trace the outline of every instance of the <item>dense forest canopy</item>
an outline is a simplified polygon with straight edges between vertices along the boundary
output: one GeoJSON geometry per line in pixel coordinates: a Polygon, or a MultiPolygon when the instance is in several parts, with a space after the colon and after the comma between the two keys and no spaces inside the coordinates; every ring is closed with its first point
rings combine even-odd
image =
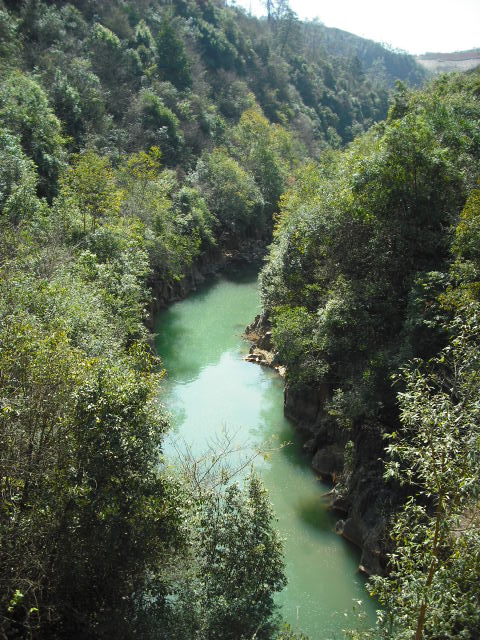
{"type": "MultiPolygon", "coordinates": [[[[404,434],[391,444],[391,476],[409,469],[416,443],[408,434],[429,410],[448,413],[442,423],[452,446],[441,455],[456,461],[467,442],[470,454],[450,478],[424,467],[416,468],[401,496],[412,497],[398,528],[415,516],[425,553],[416,557],[411,586],[423,616],[420,632],[451,635],[466,629],[475,638],[473,615],[479,592],[471,575],[478,569],[478,530],[474,526],[453,537],[454,524],[476,514],[477,362],[478,239],[479,75],[443,77],[418,94],[399,84],[389,109],[390,89],[396,79],[421,84],[424,74],[409,57],[313,23],[302,24],[285,2],[274,3],[270,20],[258,20],[214,0],[2,1],[0,12],[0,633],[7,638],[117,638],[213,639],[293,638],[281,626],[273,595],[285,586],[282,547],[265,490],[253,473],[240,485],[208,474],[200,485],[164,465],[161,446],[169,424],[157,395],[163,372],[149,342],[149,317],[157,297],[165,301],[182,291],[193,272],[233,251],[267,244],[276,221],[273,246],[262,276],[263,306],[272,323],[277,358],[288,366],[288,385],[300,388],[329,387],[327,419],[343,430],[354,463],[361,432],[368,428],[376,458],[384,455],[383,432],[404,434]],[[468,605],[461,607],[436,597],[448,590],[456,600],[467,593],[468,605]],[[433,568],[426,587],[419,577],[430,561],[433,568]],[[400,400],[389,379],[399,375],[400,400]],[[445,391],[446,380],[455,380],[453,396],[445,391]],[[433,525],[436,532],[430,549],[426,543],[433,525]],[[428,366],[411,358],[434,359],[428,366]]],[[[388,595],[406,587],[403,555],[391,561],[391,576],[373,586],[403,632],[414,619],[402,598],[388,595]]]]}

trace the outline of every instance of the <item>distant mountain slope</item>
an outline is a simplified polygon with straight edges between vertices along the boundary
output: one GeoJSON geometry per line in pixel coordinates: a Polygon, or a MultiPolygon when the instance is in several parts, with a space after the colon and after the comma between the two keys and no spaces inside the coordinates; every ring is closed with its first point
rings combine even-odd
{"type": "Polygon", "coordinates": [[[428,75],[423,67],[419,65],[415,57],[405,52],[393,50],[384,45],[355,35],[340,29],[328,27],[317,21],[305,23],[305,31],[310,33],[310,38],[322,44],[328,54],[343,57],[357,57],[367,75],[374,81],[393,86],[396,80],[401,80],[413,86],[419,86],[424,82],[428,75]]]}
{"type": "Polygon", "coordinates": [[[238,123],[242,113],[254,105],[259,106],[269,121],[283,126],[300,140],[312,158],[326,147],[340,147],[387,116],[391,81],[372,80],[354,49],[330,55],[316,29],[305,26],[287,6],[270,21],[253,18],[240,9],[226,6],[224,0],[138,0],[134,1],[121,0],[32,0],[22,3],[11,0],[0,0],[0,74],[14,59],[24,72],[33,73],[44,88],[57,116],[64,122],[65,132],[72,138],[72,149],[79,150],[87,141],[99,149],[111,149],[113,139],[118,153],[136,152],[154,145],[160,148],[164,165],[190,170],[203,152],[224,143],[225,132],[238,123]],[[9,45],[15,48],[16,56],[9,54],[9,45]]]}
{"type": "Polygon", "coordinates": [[[416,57],[417,62],[429,71],[437,73],[441,72],[460,71],[467,71],[480,66],[480,48],[476,49],[450,53],[427,53],[416,57]]]}

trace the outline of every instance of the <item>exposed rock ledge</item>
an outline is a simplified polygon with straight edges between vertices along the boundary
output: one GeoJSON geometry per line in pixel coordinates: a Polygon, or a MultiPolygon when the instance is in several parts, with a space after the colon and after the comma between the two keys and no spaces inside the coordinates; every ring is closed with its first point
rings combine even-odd
{"type": "Polygon", "coordinates": [[[387,540],[386,532],[388,517],[392,503],[391,490],[385,486],[382,476],[383,467],[381,460],[383,445],[368,429],[360,424],[349,436],[337,427],[335,423],[325,411],[325,403],[330,394],[329,385],[323,385],[318,388],[292,389],[287,382],[284,393],[284,411],[286,416],[290,418],[305,438],[304,448],[312,458],[312,467],[322,478],[333,482],[334,486],[331,495],[331,509],[342,517],[336,525],[337,532],[361,549],[361,555],[359,569],[365,573],[384,575],[386,566],[387,540]],[[353,469],[344,472],[344,455],[346,440],[353,438],[355,452],[353,469]]]}
{"type": "Polygon", "coordinates": [[[258,364],[275,369],[283,378],[286,372],[286,368],[276,362],[276,354],[272,351],[271,328],[269,321],[263,316],[257,315],[254,321],[246,327],[244,334],[244,338],[252,342],[249,352],[244,358],[245,361],[258,364]]]}
{"type": "MultiPolygon", "coordinates": [[[[387,520],[392,501],[391,491],[386,487],[382,479],[382,465],[380,461],[382,447],[367,429],[357,428],[353,436],[355,448],[354,468],[346,478],[343,474],[345,445],[348,438],[345,432],[339,429],[325,411],[325,404],[332,392],[328,384],[315,388],[293,389],[286,381],[284,393],[284,414],[293,422],[304,438],[304,449],[311,457],[312,468],[323,478],[334,483],[330,493],[331,509],[341,516],[336,525],[336,531],[361,549],[359,569],[366,574],[384,574],[385,570],[387,520]]],[[[285,368],[279,366],[272,348],[270,323],[265,316],[260,315],[246,328],[245,337],[253,342],[251,349],[245,360],[278,369],[284,376],[285,368]]]]}

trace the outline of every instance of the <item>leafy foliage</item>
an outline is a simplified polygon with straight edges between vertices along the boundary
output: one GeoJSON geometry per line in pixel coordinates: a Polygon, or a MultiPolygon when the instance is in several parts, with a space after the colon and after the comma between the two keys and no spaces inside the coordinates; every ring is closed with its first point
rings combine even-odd
{"type": "Polygon", "coordinates": [[[246,229],[250,224],[255,225],[254,215],[260,213],[263,205],[263,199],[253,177],[222,149],[216,149],[203,161],[198,161],[196,182],[200,185],[205,196],[208,206],[219,222],[221,229],[235,233],[246,229]]]}
{"type": "Polygon", "coordinates": [[[401,432],[392,432],[387,450],[390,457],[385,477],[396,477],[416,492],[409,499],[394,525],[392,534],[396,543],[395,553],[390,556],[391,570],[388,578],[372,580],[372,587],[386,608],[381,617],[382,626],[393,629],[395,638],[412,637],[475,637],[479,631],[477,611],[479,606],[478,576],[479,566],[478,550],[480,530],[478,519],[478,459],[480,444],[478,429],[478,384],[479,368],[478,309],[472,305],[466,318],[458,318],[454,326],[455,338],[426,368],[417,362],[402,372],[405,389],[399,396],[402,426],[401,432]]]}
{"type": "Polygon", "coordinates": [[[14,134],[18,136],[25,154],[34,161],[38,169],[39,177],[38,187],[40,195],[45,195],[51,198],[55,192],[57,178],[64,159],[63,148],[63,141],[60,123],[49,106],[47,96],[41,87],[36,82],[17,70],[4,81],[0,89],[0,121],[2,125],[14,134]]]}
{"type": "Polygon", "coordinates": [[[282,558],[282,545],[278,534],[272,527],[273,515],[265,489],[253,472],[243,483],[243,487],[227,481],[220,481],[220,489],[196,486],[188,495],[197,504],[191,524],[190,553],[181,562],[186,563],[183,569],[189,579],[172,582],[168,616],[169,638],[202,637],[212,640],[223,638],[271,638],[278,626],[273,594],[285,586],[282,558]]]}
{"type": "Polygon", "coordinates": [[[90,228],[93,232],[101,220],[107,216],[114,216],[119,214],[122,198],[122,193],[116,187],[113,173],[106,158],[101,157],[93,151],[87,151],[73,159],[72,165],[68,170],[63,181],[64,191],[63,196],[71,201],[73,200],[82,213],[84,234],[87,229],[87,221],[90,228]]]}
{"type": "Polygon", "coordinates": [[[7,220],[14,225],[27,220],[36,206],[36,196],[37,176],[32,161],[25,156],[17,138],[5,130],[0,131],[0,209],[3,221],[7,220]]]}
{"type": "Polygon", "coordinates": [[[161,26],[158,32],[156,41],[157,57],[158,61],[157,66],[164,79],[170,81],[180,90],[188,88],[192,85],[192,79],[189,62],[182,42],[177,36],[175,28],[171,23],[164,21],[161,26]]]}
{"type": "MultiPolygon", "coordinates": [[[[469,173],[476,174],[477,154],[467,141],[460,152],[458,139],[449,146],[446,142],[452,127],[458,127],[459,118],[471,133],[470,125],[460,115],[476,109],[476,81],[454,79],[447,86],[444,80],[431,86],[422,96],[412,94],[403,117],[394,117],[356,141],[345,154],[327,156],[323,164],[302,168],[293,187],[283,198],[276,239],[269,262],[262,275],[263,306],[272,315],[280,358],[289,363],[291,381],[327,382],[332,389],[353,390],[363,398],[364,415],[383,415],[379,402],[390,411],[394,410],[395,396],[385,382],[403,361],[415,355],[432,355],[443,339],[441,329],[435,329],[435,314],[426,315],[426,306],[441,292],[442,280],[439,276],[435,287],[433,273],[447,270],[450,238],[444,229],[455,223],[470,183],[469,173]],[[293,330],[291,323],[301,308],[303,314],[293,330]],[[440,99],[440,95],[456,107],[450,111],[440,99]],[[291,332],[298,340],[282,340],[291,332]],[[435,330],[428,338],[428,327],[435,330]],[[427,344],[433,351],[425,354],[427,344]]],[[[443,322],[437,302],[437,327],[443,322]]],[[[478,140],[478,108],[475,131],[478,140]]]]}
{"type": "Polygon", "coordinates": [[[114,6],[94,18],[87,9],[33,2],[2,15],[0,110],[0,497],[0,634],[21,638],[210,637],[274,636],[277,626],[273,594],[284,586],[282,552],[266,493],[257,479],[190,499],[181,480],[163,467],[162,442],[168,424],[158,400],[161,365],[150,351],[146,326],[152,297],[149,285],[171,289],[193,270],[195,262],[219,251],[239,238],[260,236],[265,230],[262,193],[249,166],[224,149],[213,149],[213,139],[226,129],[206,95],[186,97],[192,82],[186,48],[168,21],[134,21],[134,30],[114,6]],[[215,528],[208,517],[214,513],[232,526],[215,528]],[[165,57],[165,46],[173,32],[177,48],[165,57]],[[231,571],[239,575],[238,587],[232,589],[231,571]],[[20,53],[21,70],[10,57],[20,53]],[[182,158],[186,164],[183,173],[176,165],[182,158]],[[183,129],[190,147],[185,151],[183,129]]]}

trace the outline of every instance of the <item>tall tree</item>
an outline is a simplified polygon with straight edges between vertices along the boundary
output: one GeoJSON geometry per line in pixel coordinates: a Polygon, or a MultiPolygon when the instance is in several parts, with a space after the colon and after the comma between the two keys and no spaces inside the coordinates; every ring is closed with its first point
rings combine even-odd
{"type": "Polygon", "coordinates": [[[418,361],[401,373],[406,389],[399,394],[402,428],[389,436],[389,460],[385,477],[398,479],[412,494],[393,526],[395,552],[391,555],[389,577],[372,579],[373,590],[385,607],[381,620],[384,628],[392,630],[394,638],[477,637],[480,632],[478,613],[480,602],[479,570],[480,522],[478,508],[480,489],[478,462],[480,455],[480,346],[478,304],[465,310],[452,327],[456,335],[451,344],[425,366],[418,361]]]}
{"type": "Polygon", "coordinates": [[[182,90],[191,86],[192,82],[192,78],[190,68],[190,63],[187,57],[182,40],[180,39],[174,26],[170,21],[164,20],[161,25],[156,39],[157,57],[157,67],[163,78],[171,82],[178,88],[182,90]]]}

